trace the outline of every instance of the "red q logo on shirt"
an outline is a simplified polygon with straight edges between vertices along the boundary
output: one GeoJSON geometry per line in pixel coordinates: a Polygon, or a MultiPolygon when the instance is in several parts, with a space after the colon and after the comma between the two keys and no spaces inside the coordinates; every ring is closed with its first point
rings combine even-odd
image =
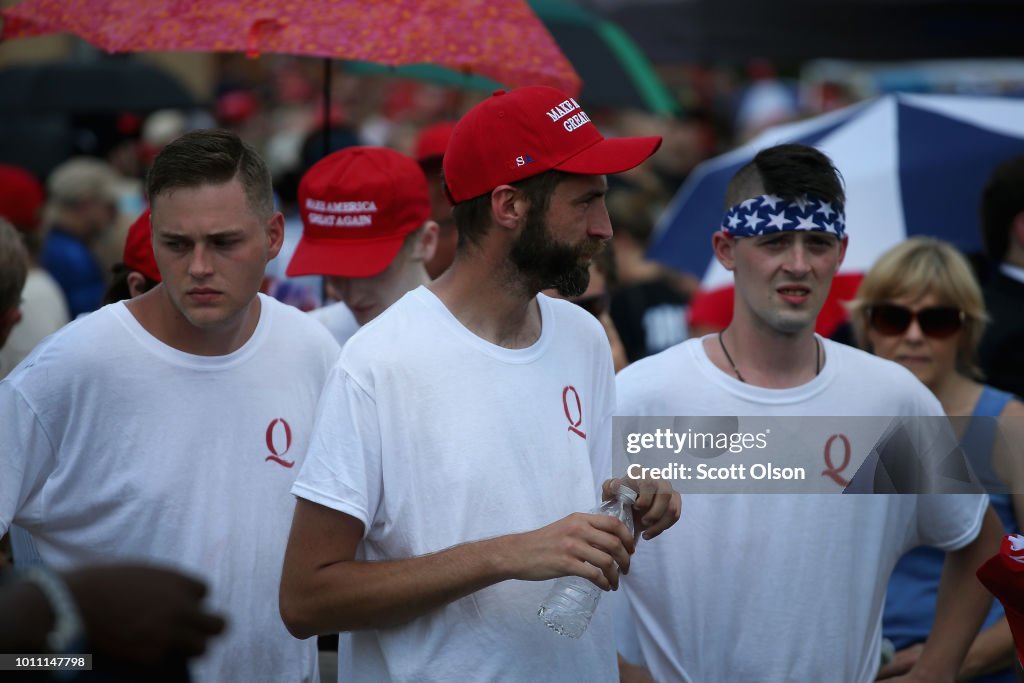
{"type": "Polygon", "coordinates": [[[820,475],[830,477],[835,483],[844,488],[850,484],[849,480],[845,479],[842,475],[850,463],[851,457],[851,447],[850,442],[847,436],[843,434],[832,434],[825,443],[824,452],[824,460],[826,467],[820,475]],[[837,440],[842,451],[842,456],[837,465],[833,458],[833,447],[837,440]]]}
{"type": "Polygon", "coordinates": [[[581,398],[575,387],[570,385],[563,388],[562,400],[564,412],[569,424],[568,431],[572,432],[584,439],[588,437],[581,428],[583,419],[581,398]]]}
{"type": "Polygon", "coordinates": [[[266,445],[271,454],[266,457],[265,461],[272,461],[281,465],[287,468],[292,468],[296,462],[285,460],[283,457],[290,449],[292,442],[292,435],[290,425],[282,418],[275,418],[268,426],[266,432],[266,445]],[[283,448],[278,448],[283,439],[283,448]]]}

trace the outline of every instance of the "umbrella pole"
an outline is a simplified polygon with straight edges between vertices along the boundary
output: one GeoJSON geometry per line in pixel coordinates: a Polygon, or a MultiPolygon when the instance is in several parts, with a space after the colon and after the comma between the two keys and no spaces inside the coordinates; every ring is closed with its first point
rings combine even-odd
{"type": "Polygon", "coordinates": [[[330,98],[331,82],[331,60],[328,56],[324,61],[323,94],[323,114],[322,133],[323,137],[322,152],[322,157],[326,157],[329,152],[330,109],[331,107],[330,98]]]}

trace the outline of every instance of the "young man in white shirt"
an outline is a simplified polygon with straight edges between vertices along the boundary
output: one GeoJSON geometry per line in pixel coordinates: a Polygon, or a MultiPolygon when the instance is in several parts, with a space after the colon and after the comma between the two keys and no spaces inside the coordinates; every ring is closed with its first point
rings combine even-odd
{"type": "MultiPolygon", "coordinates": [[[[566,575],[583,576],[607,591],[618,586],[616,563],[626,571],[635,543],[623,524],[614,518],[579,513],[597,504],[599,489],[611,496],[610,422],[615,400],[609,345],[599,322],[576,305],[537,294],[550,286],[571,297],[586,289],[589,261],[612,232],[604,202],[606,175],[637,166],[658,148],[659,138],[605,140],[575,101],[550,87],[526,87],[508,92],[499,91],[466,114],[453,131],[444,162],[447,193],[453,204],[460,240],[454,263],[437,281],[410,292],[348,342],[326,388],[310,453],[294,489],[298,499],[282,580],[280,609],[293,634],[303,637],[340,630],[353,632],[341,662],[341,679],[359,681],[527,680],[531,681],[618,680],[608,607],[598,610],[583,638],[570,642],[548,630],[535,614],[549,587],[543,581],[566,575]]],[[[637,502],[646,538],[656,535],[679,518],[679,495],[648,483],[637,502]]]]}
{"type": "MultiPolygon", "coordinates": [[[[934,631],[907,681],[951,681],[990,604],[973,571],[998,548],[1000,524],[983,495],[732,494],[687,495],[687,523],[660,543],[640,548],[626,587],[642,656],[655,681],[837,681],[863,683],[874,680],[880,664],[880,620],[888,578],[897,559],[913,545],[934,545],[949,551],[934,631]]],[[[717,259],[735,275],[735,313],[723,333],[690,340],[625,368],[617,379],[619,416],[942,416],[941,407],[928,390],[901,366],[814,335],[815,321],[846,251],[843,188],[831,161],[815,149],[797,144],[765,149],[735,175],[726,192],[727,215],[712,241],[717,259]]]]}
{"type": "Polygon", "coordinates": [[[321,326],[297,310],[258,293],[266,262],[280,250],[284,219],[273,207],[269,172],[255,151],[231,132],[206,130],[189,133],[166,146],[156,159],[147,180],[155,257],[163,283],[133,299],[108,305],[47,338],[0,386],[0,430],[8,441],[0,456],[0,532],[14,523],[31,534],[43,562],[57,570],[127,559],[153,561],[197,576],[210,586],[209,605],[227,617],[228,629],[191,668],[194,681],[318,680],[315,643],[297,641],[288,634],[274,603],[293,502],[287,492],[307,449],[316,403],[339,346],[321,326]]]}
{"type": "Polygon", "coordinates": [[[371,321],[409,291],[430,282],[425,264],[433,256],[438,237],[438,224],[431,220],[426,178],[420,168],[411,158],[389,149],[376,147],[349,147],[326,157],[310,168],[300,181],[298,193],[303,233],[287,270],[288,276],[324,275],[327,294],[338,302],[315,310],[310,313],[327,326],[342,346],[359,327],[371,321]]]}

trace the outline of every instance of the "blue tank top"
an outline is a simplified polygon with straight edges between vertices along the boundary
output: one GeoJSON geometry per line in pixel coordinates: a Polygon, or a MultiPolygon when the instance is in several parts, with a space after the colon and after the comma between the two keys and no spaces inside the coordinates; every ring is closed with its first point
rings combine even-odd
{"type": "MultiPolygon", "coordinates": [[[[927,639],[932,624],[937,593],[945,553],[935,548],[919,547],[910,551],[899,560],[890,579],[883,618],[883,635],[892,641],[897,651],[927,639]]],[[[1007,487],[997,476],[992,465],[992,454],[996,430],[996,421],[992,418],[1000,415],[1012,395],[985,385],[960,443],[977,476],[989,491],[1005,491],[1007,487]]],[[[992,493],[990,497],[992,505],[1008,534],[1018,531],[1010,496],[1003,493],[992,493]]],[[[973,679],[973,683],[1017,683],[1015,673],[1009,668],[1003,671],[973,679]]],[[[982,627],[987,628],[1003,616],[1003,609],[998,600],[993,600],[993,605],[982,627]]]]}

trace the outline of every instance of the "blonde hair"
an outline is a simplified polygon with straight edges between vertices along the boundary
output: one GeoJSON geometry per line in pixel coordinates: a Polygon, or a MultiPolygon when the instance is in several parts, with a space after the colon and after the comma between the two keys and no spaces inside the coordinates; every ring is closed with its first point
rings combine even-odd
{"type": "Polygon", "coordinates": [[[932,294],[941,304],[958,308],[965,315],[957,357],[957,364],[960,371],[980,379],[982,374],[976,362],[976,354],[988,317],[980,287],[966,258],[952,244],[930,237],[914,237],[889,250],[878,259],[865,276],[858,290],[857,297],[847,305],[851,318],[851,322],[858,345],[867,350],[871,350],[867,332],[871,306],[901,298],[913,299],[932,294]]]}

